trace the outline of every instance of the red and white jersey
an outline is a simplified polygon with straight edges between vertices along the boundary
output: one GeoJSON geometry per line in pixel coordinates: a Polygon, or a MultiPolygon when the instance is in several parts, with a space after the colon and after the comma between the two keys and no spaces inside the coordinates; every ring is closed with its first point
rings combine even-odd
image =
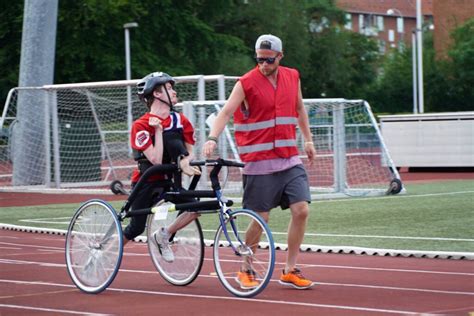
{"type": "MultiPolygon", "coordinates": [[[[150,117],[157,117],[161,122],[164,134],[168,131],[182,131],[183,138],[184,142],[193,145],[195,144],[194,129],[190,121],[181,113],[173,112],[166,118],[162,118],[148,112],[133,123],[131,131],[131,136],[130,140],[132,149],[142,152],[144,151],[154,143],[155,133],[155,128],[149,125],[149,121],[150,117]]],[[[132,182],[136,182],[139,180],[140,174],[138,169],[135,169],[132,175],[132,182]]],[[[150,181],[158,178],[152,177],[150,181]]],[[[164,177],[159,177],[158,179],[162,179],[164,177]]]]}
{"type": "Polygon", "coordinates": [[[170,130],[177,130],[182,129],[184,142],[193,145],[195,144],[194,133],[194,128],[188,119],[181,113],[174,112],[166,118],[164,119],[148,112],[134,122],[131,131],[131,147],[136,150],[143,151],[153,144],[155,132],[155,128],[148,124],[150,117],[157,117],[161,122],[163,128],[163,132],[170,130]]]}

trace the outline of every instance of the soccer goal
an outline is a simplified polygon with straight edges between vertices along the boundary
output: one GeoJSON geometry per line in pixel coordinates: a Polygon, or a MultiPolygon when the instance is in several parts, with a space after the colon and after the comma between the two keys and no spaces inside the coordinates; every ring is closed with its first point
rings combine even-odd
{"type": "MultiPolygon", "coordinates": [[[[132,122],[146,112],[146,108],[136,97],[135,88],[136,80],[57,85],[29,88],[15,88],[10,91],[0,122],[0,189],[39,190],[50,190],[55,189],[73,191],[108,190],[108,186],[116,179],[128,185],[132,171],[136,167],[129,144],[129,130],[132,122]]],[[[350,196],[396,193],[402,189],[400,178],[392,162],[369,105],[361,100],[329,99],[305,99],[318,158],[311,166],[301,152],[301,157],[308,171],[312,192],[318,197],[339,195],[350,196]]],[[[238,78],[217,75],[176,77],[178,95],[182,101],[175,109],[185,113],[195,127],[197,141],[195,147],[195,156],[202,160],[201,148],[209,132],[209,117],[220,110],[238,78]]],[[[238,159],[233,133],[233,125],[229,124],[219,142],[219,156],[227,158],[238,159]]],[[[226,191],[241,194],[241,174],[227,174],[226,191]]],[[[200,183],[201,187],[209,186],[205,172],[200,183]]],[[[300,149],[303,141],[299,135],[300,149]]]]}
{"type": "MultiPolygon", "coordinates": [[[[297,137],[300,156],[308,173],[313,199],[352,196],[369,196],[399,193],[403,188],[399,174],[391,158],[369,104],[363,100],[329,99],[303,99],[309,118],[311,130],[317,153],[315,162],[310,163],[302,149],[305,141],[299,131],[297,137]]],[[[201,146],[206,140],[212,120],[209,119],[218,113],[224,101],[192,101],[181,104],[187,109],[186,116],[195,118],[197,130],[197,155],[200,156],[201,146]]],[[[231,159],[239,159],[234,137],[233,125],[229,123],[218,141],[218,156],[231,159]]],[[[232,187],[236,190],[241,189],[240,174],[233,174],[228,177],[228,187],[232,187]]],[[[238,173],[237,169],[231,172],[238,173]]]]}

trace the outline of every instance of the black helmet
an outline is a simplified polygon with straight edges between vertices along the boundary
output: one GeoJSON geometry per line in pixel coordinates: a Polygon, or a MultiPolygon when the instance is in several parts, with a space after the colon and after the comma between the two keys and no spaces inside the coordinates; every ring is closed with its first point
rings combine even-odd
{"type": "Polygon", "coordinates": [[[137,84],[137,94],[140,99],[141,100],[146,102],[146,98],[153,92],[156,86],[163,85],[169,82],[174,86],[175,80],[169,75],[163,72],[154,72],[141,79],[137,84]]]}

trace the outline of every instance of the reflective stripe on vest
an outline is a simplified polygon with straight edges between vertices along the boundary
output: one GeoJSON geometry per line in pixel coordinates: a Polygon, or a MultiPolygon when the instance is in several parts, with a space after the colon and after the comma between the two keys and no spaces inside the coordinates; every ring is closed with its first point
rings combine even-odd
{"type": "Polygon", "coordinates": [[[278,117],[275,119],[264,121],[254,123],[242,124],[234,124],[235,131],[242,132],[248,132],[263,129],[274,127],[276,125],[297,125],[297,118],[293,117],[278,117]]]}
{"type": "Polygon", "coordinates": [[[271,142],[267,143],[263,143],[254,145],[243,146],[239,146],[238,149],[239,154],[243,154],[254,153],[256,152],[270,150],[274,148],[281,147],[292,147],[296,146],[296,139],[287,139],[283,140],[276,140],[275,143],[271,142]]]}

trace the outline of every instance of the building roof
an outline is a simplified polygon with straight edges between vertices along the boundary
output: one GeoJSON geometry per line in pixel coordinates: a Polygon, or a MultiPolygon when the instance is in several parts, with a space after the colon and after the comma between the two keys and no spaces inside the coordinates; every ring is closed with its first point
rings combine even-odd
{"type": "MultiPolygon", "coordinates": [[[[355,13],[373,14],[382,15],[387,15],[387,10],[392,9],[397,9],[403,17],[409,17],[416,18],[416,4],[417,0],[335,0],[338,7],[348,12],[355,13]]],[[[433,16],[433,0],[422,0],[422,12],[424,16],[433,16]]]]}

